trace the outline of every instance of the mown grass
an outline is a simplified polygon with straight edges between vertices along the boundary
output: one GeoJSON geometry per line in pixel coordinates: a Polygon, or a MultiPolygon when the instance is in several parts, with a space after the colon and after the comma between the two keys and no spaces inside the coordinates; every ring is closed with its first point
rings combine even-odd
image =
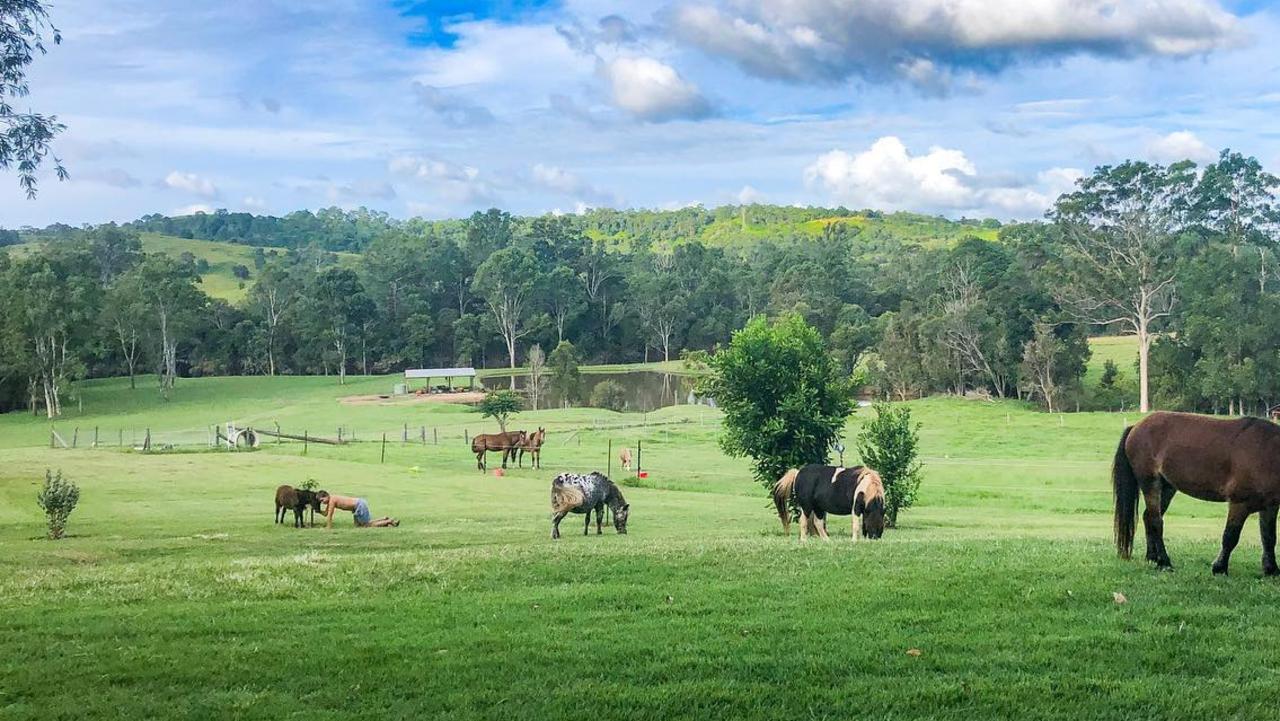
{"type": "MultiPolygon", "coordinates": [[[[1224,507],[1177,497],[1166,526],[1174,573],[1116,559],[1110,541],[1108,462],[1125,417],[1107,413],[1048,416],[1018,404],[930,398],[910,405],[921,426],[925,474],[920,501],[880,543],[849,543],[844,519],[831,519],[836,542],[801,545],[783,538],[744,462],[720,454],[714,410],[684,407],[641,416],[586,409],[523,413],[516,425],[549,427],[544,470],[514,469],[502,479],[478,473],[459,433],[421,444],[365,440],[343,447],[271,443],[256,452],[49,450],[46,423],[23,416],[0,416],[0,610],[7,642],[0,663],[0,718],[171,718],[382,717],[660,719],[852,718],[1269,718],[1275,715],[1280,657],[1272,647],[1280,587],[1259,575],[1257,531],[1250,523],[1228,578],[1209,575],[1224,507]],[[548,485],[557,470],[608,468],[608,450],[640,441],[650,478],[623,486],[632,510],[629,535],[581,536],[581,517],[566,518],[560,542],[549,541],[548,485]],[[327,489],[366,496],[374,513],[401,517],[398,529],[356,530],[345,517],[334,530],[277,527],[270,522],[273,487],[309,478],[327,489]],[[84,489],[65,541],[44,542],[34,496],[45,467],[61,468],[84,489]]],[[[85,412],[100,421],[165,426],[270,417],[286,423],[396,429],[407,423],[460,430],[487,426],[472,410],[457,407],[341,406],[335,397],[386,383],[374,378],[340,390],[330,378],[185,380],[167,405],[118,381],[85,384],[85,412]]],[[[847,446],[870,412],[861,409],[847,427],[847,446]]]]}

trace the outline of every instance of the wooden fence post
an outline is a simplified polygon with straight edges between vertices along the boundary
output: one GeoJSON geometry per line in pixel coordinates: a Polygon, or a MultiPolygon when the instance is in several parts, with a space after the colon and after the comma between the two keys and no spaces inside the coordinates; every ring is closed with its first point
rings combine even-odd
{"type": "Polygon", "coordinates": [[[79,430],[77,426],[73,430],[73,435],[72,448],[76,448],[78,445],[78,432],[79,430]]]}
{"type": "Polygon", "coordinates": [[[386,441],[386,434],[384,433],[382,438],[381,453],[381,458],[380,463],[385,463],[386,441]]]}
{"type": "Polygon", "coordinates": [[[143,446],[143,450],[149,452],[151,447],[151,432],[148,426],[146,429],[144,441],[143,446]]]}
{"type": "Polygon", "coordinates": [[[642,468],[642,441],[637,440],[636,466],[637,478],[639,475],[639,473],[642,468]]]}
{"type": "Polygon", "coordinates": [[[468,445],[470,444],[469,434],[468,429],[464,428],[464,443],[468,445]]]}
{"type": "Polygon", "coordinates": [[[407,423],[404,423],[402,429],[402,443],[408,443],[408,438],[407,423]]]}
{"type": "Polygon", "coordinates": [[[421,426],[421,443],[426,446],[426,430],[425,426],[421,426]]]}
{"type": "Polygon", "coordinates": [[[309,432],[304,429],[304,448],[303,455],[307,454],[308,445],[309,441],[309,432]]]}
{"type": "Polygon", "coordinates": [[[606,476],[611,478],[612,474],[611,468],[612,458],[612,441],[611,437],[608,441],[607,452],[607,471],[606,476]]]}
{"type": "Polygon", "coordinates": [[[438,445],[438,427],[433,428],[433,445],[438,445]]]}
{"type": "Polygon", "coordinates": [[[94,432],[94,436],[93,447],[97,449],[99,442],[99,428],[95,425],[94,432]]]}

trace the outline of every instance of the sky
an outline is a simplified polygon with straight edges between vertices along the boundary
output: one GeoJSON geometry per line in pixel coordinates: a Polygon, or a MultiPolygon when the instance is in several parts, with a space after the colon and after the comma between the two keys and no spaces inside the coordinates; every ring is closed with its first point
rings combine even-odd
{"type": "Polygon", "coordinates": [[[68,127],[53,145],[72,177],[60,183],[45,169],[36,200],[26,200],[14,176],[0,176],[0,227],[132,220],[148,213],[181,214],[217,209],[281,215],[298,209],[369,207],[397,217],[456,218],[494,205],[521,214],[580,211],[589,207],[673,208],[752,202],[918,211],[956,217],[1035,218],[1093,167],[1127,160],[1212,162],[1220,148],[1237,149],[1280,173],[1280,6],[1255,0],[669,0],[609,3],[592,0],[183,0],[53,0],[50,13],[64,40],[30,66],[31,94],[16,107],[55,115],[68,127]]]}

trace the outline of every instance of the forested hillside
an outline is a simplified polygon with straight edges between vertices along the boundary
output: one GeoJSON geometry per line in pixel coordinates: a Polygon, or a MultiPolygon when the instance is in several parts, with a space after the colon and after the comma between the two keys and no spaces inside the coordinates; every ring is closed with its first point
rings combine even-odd
{"type": "Polygon", "coordinates": [[[592,211],[583,215],[515,217],[496,209],[451,221],[396,220],[368,211],[298,212],[279,219],[230,213],[169,218],[153,215],[123,226],[24,228],[17,248],[0,256],[0,299],[10,311],[0,322],[0,406],[56,412],[76,377],[156,373],[163,394],[174,393],[175,379],[187,375],[381,373],[422,365],[514,366],[525,363],[532,346],[599,363],[678,358],[685,351],[713,351],[753,315],[796,313],[818,329],[847,371],[880,395],[904,399],[941,391],[1023,397],[1054,410],[1145,403],[1149,387],[1158,405],[1209,410],[1261,410],[1280,397],[1280,299],[1274,248],[1280,218],[1273,193],[1280,184],[1252,159],[1227,153],[1203,170],[1187,162],[1164,167],[1133,162],[1101,168],[1057,202],[1046,222],[1011,225],[837,209],[748,206],[668,211],[592,211]],[[1087,335],[1108,332],[1136,335],[1141,364],[1114,363],[1086,384],[1087,335]]]}

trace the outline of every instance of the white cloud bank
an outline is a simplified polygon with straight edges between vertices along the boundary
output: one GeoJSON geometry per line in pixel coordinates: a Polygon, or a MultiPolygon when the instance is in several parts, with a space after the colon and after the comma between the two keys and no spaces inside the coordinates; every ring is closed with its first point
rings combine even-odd
{"type": "Polygon", "coordinates": [[[971,160],[960,150],[932,146],[927,153],[913,155],[898,137],[886,136],[876,140],[868,149],[852,154],[839,149],[824,153],[804,170],[806,185],[824,190],[839,202],[857,208],[946,212],[1025,218],[1041,215],[1060,194],[1071,190],[1081,171],[1070,168],[1054,168],[1040,173],[1030,182],[1001,182],[982,178],[971,160]]]}
{"type": "Polygon", "coordinates": [[[1148,143],[1146,150],[1147,156],[1153,161],[1165,164],[1186,160],[1191,160],[1199,164],[1213,163],[1219,157],[1217,152],[1190,131],[1178,131],[1157,138],[1148,143]]]}
{"type": "Polygon", "coordinates": [[[163,184],[169,188],[191,193],[205,198],[214,199],[218,197],[220,193],[215,184],[210,180],[193,173],[185,173],[174,170],[163,179],[163,184]]]}
{"type": "Polygon", "coordinates": [[[638,119],[654,122],[660,122],[678,119],[700,119],[712,114],[712,107],[694,84],[684,79],[673,67],[651,57],[621,57],[604,64],[602,71],[610,86],[612,99],[615,105],[638,119]]]}

